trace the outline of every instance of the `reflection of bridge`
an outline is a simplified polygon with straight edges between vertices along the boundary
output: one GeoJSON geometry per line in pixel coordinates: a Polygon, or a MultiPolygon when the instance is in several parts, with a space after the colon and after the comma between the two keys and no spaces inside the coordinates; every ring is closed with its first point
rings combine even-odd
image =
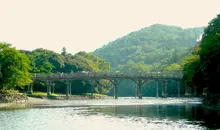
{"type": "MultiPolygon", "coordinates": [[[[178,96],[180,96],[180,82],[182,79],[182,74],[175,74],[169,73],[171,74],[155,73],[140,73],[136,74],[108,73],[59,73],[53,74],[34,74],[32,78],[32,79],[34,83],[36,81],[45,81],[47,85],[47,95],[50,96],[51,94],[51,85],[54,89],[54,81],[64,81],[66,84],[66,96],[72,95],[71,94],[71,81],[74,80],[88,80],[93,81],[97,80],[106,79],[110,81],[113,84],[114,88],[114,96],[117,100],[118,97],[117,92],[118,91],[117,87],[120,83],[123,80],[127,80],[125,79],[132,80],[134,83],[134,88],[135,86],[137,92],[140,99],[142,98],[142,87],[147,81],[152,80],[156,82],[156,94],[157,98],[159,96],[158,85],[159,81],[162,85],[162,97],[166,97],[167,96],[166,91],[166,85],[168,80],[172,80],[179,83],[177,83],[178,92],[178,96]]],[[[33,84],[32,82],[32,85],[29,85],[28,90],[30,92],[32,92],[33,88],[33,84]]],[[[96,83],[97,82],[92,82],[91,87],[93,88],[96,83]]]]}

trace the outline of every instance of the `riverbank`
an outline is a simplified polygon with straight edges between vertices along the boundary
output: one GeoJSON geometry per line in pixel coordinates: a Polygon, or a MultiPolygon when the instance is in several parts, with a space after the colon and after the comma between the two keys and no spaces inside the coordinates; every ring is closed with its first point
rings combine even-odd
{"type": "Polygon", "coordinates": [[[23,103],[2,103],[0,104],[0,108],[23,108],[42,107],[58,107],[77,106],[87,106],[106,105],[104,104],[113,105],[126,105],[130,104],[131,105],[142,105],[161,104],[201,104],[201,99],[199,98],[163,98],[147,97],[142,99],[142,100],[132,97],[120,97],[120,98],[116,100],[112,97],[107,97],[103,99],[93,99],[76,97],[73,96],[71,99],[66,99],[62,100],[52,99],[41,98],[29,97],[28,98],[27,102],[23,103]],[[131,101],[133,102],[128,102],[131,101]]]}
{"type": "Polygon", "coordinates": [[[53,101],[60,100],[81,100],[98,99],[104,99],[108,98],[108,96],[101,94],[93,93],[95,94],[88,93],[84,93],[80,94],[72,95],[68,97],[66,95],[62,94],[52,93],[48,100],[48,98],[47,93],[43,92],[33,92],[32,94],[26,93],[19,93],[18,91],[14,90],[0,90],[0,108],[2,108],[14,106],[19,106],[36,104],[40,104],[49,103],[53,101]]]}
{"type": "Polygon", "coordinates": [[[18,107],[23,106],[27,104],[32,104],[41,103],[39,104],[43,103],[48,102],[50,101],[48,99],[44,99],[29,97],[27,97],[27,101],[25,102],[15,103],[17,102],[13,103],[0,103],[0,108],[6,108],[16,106],[20,106],[18,107]]]}
{"type": "Polygon", "coordinates": [[[66,96],[61,96],[53,97],[50,99],[49,100],[46,96],[34,97],[27,96],[27,100],[24,102],[15,102],[1,103],[0,101],[0,108],[5,108],[16,107],[20,108],[21,107],[25,107],[34,105],[39,104],[50,104],[51,102],[62,101],[71,101],[78,100],[76,101],[83,100],[100,99],[108,99],[111,97],[105,96],[100,97],[102,98],[94,96],[93,97],[89,96],[81,95],[74,95],[72,96],[67,98],[66,96]]]}

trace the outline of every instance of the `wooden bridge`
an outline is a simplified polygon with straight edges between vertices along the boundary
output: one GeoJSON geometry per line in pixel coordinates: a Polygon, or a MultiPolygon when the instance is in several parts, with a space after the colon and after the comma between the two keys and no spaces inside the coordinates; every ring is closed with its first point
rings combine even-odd
{"type": "MultiPolygon", "coordinates": [[[[46,82],[47,86],[47,95],[50,96],[51,94],[51,87],[55,88],[54,87],[54,81],[64,81],[66,84],[66,96],[70,96],[71,94],[71,81],[74,80],[89,80],[94,81],[98,80],[105,79],[109,80],[114,86],[114,96],[117,100],[118,96],[117,94],[118,88],[117,90],[118,86],[122,80],[132,80],[134,83],[134,87],[135,87],[138,94],[137,94],[140,99],[142,98],[142,87],[147,81],[151,80],[155,81],[157,85],[156,88],[156,95],[158,98],[159,94],[158,87],[158,83],[159,81],[162,85],[162,96],[164,97],[168,96],[166,94],[166,85],[168,80],[172,80],[178,82],[177,89],[178,87],[178,95],[180,95],[180,82],[182,81],[183,77],[181,73],[162,73],[158,72],[144,73],[97,73],[83,72],[79,72],[77,73],[62,73],[42,74],[33,74],[32,78],[33,82],[30,86],[29,84],[28,90],[31,94],[32,93],[33,87],[33,85],[35,81],[42,81],[46,82]]],[[[92,88],[93,88],[96,82],[92,82],[92,88]]]]}

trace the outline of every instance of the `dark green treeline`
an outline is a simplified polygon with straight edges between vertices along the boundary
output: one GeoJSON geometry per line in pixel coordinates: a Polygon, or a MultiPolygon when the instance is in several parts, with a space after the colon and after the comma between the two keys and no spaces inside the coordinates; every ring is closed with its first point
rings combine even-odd
{"type": "Polygon", "coordinates": [[[199,93],[205,93],[204,103],[207,105],[217,105],[220,101],[220,89],[219,85],[220,73],[220,13],[217,17],[210,21],[208,27],[205,28],[204,33],[202,36],[202,39],[200,43],[195,47],[193,53],[185,60],[184,71],[183,69],[185,85],[187,87],[196,87],[199,93]]]}

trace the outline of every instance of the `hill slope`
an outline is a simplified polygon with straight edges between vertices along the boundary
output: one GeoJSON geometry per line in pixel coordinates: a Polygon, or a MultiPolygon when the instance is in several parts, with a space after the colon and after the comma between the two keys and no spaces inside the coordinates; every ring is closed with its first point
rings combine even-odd
{"type": "Polygon", "coordinates": [[[191,52],[193,47],[196,43],[196,39],[199,35],[203,33],[203,28],[197,28],[183,29],[179,27],[174,26],[170,26],[158,24],[154,24],[154,25],[144,28],[138,31],[133,32],[123,37],[111,42],[103,47],[96,50],[93,53],[98,56],[107,61],[111,64],[112,71],[119,70],[125,72],[131,71],[130,72],[159,70],[161,71],[166,69],[170,65],[175,64],[179,64],[183,61],[184,57],[188,56],[191,52]]]}

